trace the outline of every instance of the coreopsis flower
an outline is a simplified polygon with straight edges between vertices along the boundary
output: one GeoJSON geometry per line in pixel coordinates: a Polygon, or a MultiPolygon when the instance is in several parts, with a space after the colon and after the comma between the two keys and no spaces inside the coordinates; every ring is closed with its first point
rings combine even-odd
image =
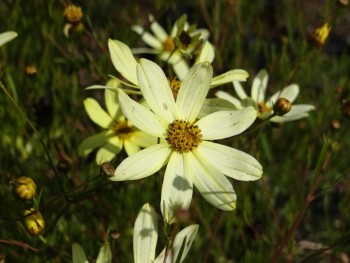
{"type": "Polygon", "coordinates": [[[327,24],[329,23],[325,23],[324,25],[316,29],[311,35],[312,39],[319,45],[321,46],[325,44],[325,43],[328,38],[329,34],[331,30],[331,27],[327,24]]]}
{"type": "Polygon", "coordinates": [[[0,34],[0,46],[1,46],[17,37],[18,34],[16,32],[10,31],[6,31],[8,32],[4,32],[0,34]]]}
{"type": "Polygon", "coordinates": [[[153,208],[148,204],[144,204],[139,213],[135,222],[134,229],[133,239],[134,261],[136,263],[150,263],[148,262],[160,263],[167,262],[165,263],[176,262],[182,262],[186,256],[198,231],[198,225],[191,225],[180,231],[176,236],[171,247],[167,256],[166,260],[164,260],[165,254],[165,249],[161,252],[157,258],[155,258],[157,240],[158,236],[158,227],[156,214],[153,208]],[[186,241],[183,247],[183,249],[180,260],[177,258],[182,247],[184,241],[186,241]]]}
{"type": "Polygon", "coordinates": [[[239,134],[249,127],[254,121],[256,117],[256,111],[252,106],[238,111],[221,111],[210,114],[198,120],[197,116],[209,89],[212,76],[212,67],[208,62],[195,64],[190,70],[187,76],[182,82],[176,100],[174,98],[165,75],[159,66],[148,60],[142,58],[137,66],[137,76],[140,89],[150,109],[148,109],[130,98],[122,89],[118,90],[120,103],[123,113],[139,129],[161,139],[159,144],[149,147],[127,158],[116,168],[115,175],[111,180],[119,181],[140,179],[154,174],[167,164],[163,184],[161,200],[161,209],[166,222],[171,223],[175,220],[173,215],[175,210],[182,209],[187,210],[191,202],[194,185],[208,202],[221,209],[230,211],[236,208],[236,195],[230,182],[224,175],[240,180],[258,180],[262,174],[262,168],[258,161],[251,156],[247,154],[227,146],[209,141],[226,138],[239,134]]]}
{"type": "Polygon", "coordinates": [[[15,194],[21,199],[26,200],[31,200],[36,194],[36,189],[37,187],[35,183],[32,178],[24,176],[21,176],[17,178],[15,183],[14,190],[15,194]]]}
{"type": "Polygon", "coordinates": [[[234,88],[239,98],[239,99],[223,91],[219,91],[215,94],[218,98],[224,99],[232,103],[233,107],[237,109],[241,109],[247,106],[252,106],[256,109],[258,118],[280,123],[290,121],[297,120],[308,116],[308,112],[315,109],[313,105],[307,104],[302,104],[292,105],[299,93],[299,86],[296,84],[292,84],[282,89],[282,91],[277,92],[271,96],[268,100],[265,100],[265,96],[268,79],[268,75],[266,70],[261,70],[253,80],[251,91],[251,97],[249,97],[243,89],[241,84],[236,81],[233,82],[234,88]],[[289,108],[291,106],[290,110],[281,115],[279,111],[276,112],[276,106],[280,105],[281,100],[278,102],[279,99],[284,99],[284,105],[280,106],[289,108]]]}
{"type": "MultiPolygon", "coordinates": [[[[124,148],[127,154],[131,155],[139,151],[141,147],[147,147],[157,143],[157,138],[154,137],[139,130],[128,121],[122,113],[119,104],[117,94],[115,90],[105,89],[105,103],[107,108],[107,112],[102,108],[96,100],[92,98],[88,98],[84,100],[85,109],[92,121],[94,122],[105,130],[84,140],[79,146],[78,150],[81,155],[87,155],[95,148],[100,147],[96,155],[96,162],[100,164],[106,161],[110,161],[118,153],[124,148]]],[[[112,80],[115,84],[114,88],[119,87],[119,82],[112,80]]],[[[113,87],[113,83],[109,82],[109,88],[113,87]]]]}
{"type": "MultiPolygon", "coordinates": [[[[138,83],[136,71],[137,61],[133,55],[131,49],[127,45],[122,42],[117,40],[113,40],[109,39],[108,44],[112,62],[117,71],[127,80],[128,80],[130,84],[124,83],[127,85],[134,88],[138,88],[138,83]]],[[[246,81],[248,74],[246,71],[239,69],[234,69],[215,77],[211,79],[210,86],[211,88],[231,82],[235,80],[238,81],[246,81]]],[[[197,59],[196,63],[206,62],[207,61],[212,62],[214,58],[214,50],[211,44],[207,41],[204,45],[197,59]]],[[[184,79],[181,74],[177,76],[180,82],[184,79]]],[[[184,70],[187,74],[188,69],[184,70]]]]}
{"type": "Polygon", "coordinates": [[[146,31],[142,26],[136,25],[131,28],[140,35],[142,39],[150,48],[146,48],[134,49],[136,53],[146,53],[157,54],[160,59],[172,65],[174,71],[179,78],[183,79],[188,71],[189,67],[183,56],[191,56],[198,45],[199,47],[201,41],[207,40],[209,36],[209,31],[205,29],[196,29],[195,25],[190,26],[186,21],[187,17],[183,16],[174,24],[170,34],[156,21],[152,15],[150,15],[149,20],[151,24],[150,28],[153,34],[146,31]]]}
{"type": "Polygon", "coordinates": [[[39,235],[44,231],[45,227],[45,222],[43,218],[41,213],[33,208],[29,209],[31,210],[25,210],[24,214],[25,218],[25,223],[27,230],[29,234],[35,236],[39,235]]]}

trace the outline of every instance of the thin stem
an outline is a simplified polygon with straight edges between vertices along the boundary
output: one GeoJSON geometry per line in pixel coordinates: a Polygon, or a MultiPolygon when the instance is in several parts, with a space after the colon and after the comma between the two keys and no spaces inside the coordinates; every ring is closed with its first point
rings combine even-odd
{"type": "Polygon", "coordinates": [[[50,164],[56,176],[56,178],[58,178],[58,174],[55,166],[50,156],[47,148],[43,140],[38,131],[35,127],[32,121],[29,120],[29,119],[24,112],[19,106],[15,100],[13,99],[11,95],[5,87],[1,81],[0,82],[0,86],[1,88],[10,100],[13,105],[22,116],[34,132],[37,137],[38,137],[39,141],[42,146],[50,164]]]}
{"type": "Polygon", "coordinates": [[[12,240],[8,240],[0,239],[0,243],[2,243],[14,245],[22,247],[33,251],[38,253],[39,251],[39,249],[37,249],[29,245],[18,241],[12,240]]]}
{"type": "Polygon", "coordinates": [[[311,202],[315,199],[315,192],[321,180],[321,176],[327,165],[331,155],[330,150],[326,155],[326,150],[329,149],[330,142],[326,138],[320,154],[315,172],[312,178],[313,182],[309,192],[305,199],[302,207],[299,213],[295,219],[292,225],[284,239],[282,241],[276,252],[273,257],[271,262],[273,263],[277,262],[278,259],[282,253],[284,249],[293,235],[296,229],[300,223],[305,213],[307,208],[311,202]]]}

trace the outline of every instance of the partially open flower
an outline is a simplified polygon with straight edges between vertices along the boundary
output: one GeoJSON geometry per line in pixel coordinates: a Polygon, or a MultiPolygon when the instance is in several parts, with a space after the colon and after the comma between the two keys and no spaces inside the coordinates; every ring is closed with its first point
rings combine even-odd
{"type": "Polygon", "coordinates": [[[291,110],[292,106],[292,105],[289,100],[288,100],[284,98],[279,98],[274,105],[273,108],[274,113],[278,115],[278,116],[282,116],[289,112],[291,110]]]}
{"type": "Polygon", "coordinates": [[[18,178],[17,179],[15,183],[15,187],[14,189],[16,194],[20,199],[27,200],[31,200],[36,194],[36,185],[34,181],[30,178],[28,177],[22,176],[18,178]]]}
{"type": "Polygon", "coordinates": [[[45,228],[45,222],[40,212],[37,211],[33,208],[29,209],[31,210],[25,210],[24,215],[26,216],[25,219],[25,223],[28,233],[33,236],[36,236],[41,234],[45,228]]]}
{"type": "Polygon", "coordinates": [[[331,30],[331,27],[327,24],[329,23],[325,23],[322,27],[317,28],[311,35],[312,39],[317,43],[315,44],[322,45],[320,46],[324,45],[328,37],[331,30]]]}

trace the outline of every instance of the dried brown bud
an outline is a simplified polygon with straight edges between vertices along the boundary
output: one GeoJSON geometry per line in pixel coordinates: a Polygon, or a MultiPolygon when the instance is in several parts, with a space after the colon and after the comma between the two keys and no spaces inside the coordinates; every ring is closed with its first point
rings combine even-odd
{"type": "Polygon", "coordinates": [[[100,170],[102,174],[103,175],[108,178],[112,177],[113,176],[114,176],[115,169],[113,165],[108,162],[105,162],[101,164],[100,169],[100,170]]]}
{"type": "Polygon", "coordinates": [[[62,173],[67,173],[71,168],[71,163],[69,161],[65,160],[60,160],[59,162],[58,160],[57,167],[58,171],[62,173]]]}

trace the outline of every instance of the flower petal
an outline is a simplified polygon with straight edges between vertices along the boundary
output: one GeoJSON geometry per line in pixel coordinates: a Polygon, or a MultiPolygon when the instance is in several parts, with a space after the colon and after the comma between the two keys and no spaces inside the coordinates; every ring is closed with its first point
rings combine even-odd
{"type": "Polygon", "coordinates": [[[168,144],[162,143],[147,148],[140,151],[135,154],[130,156],[122,161],[115,171],[114,176],[108,179],[114,181],[138,180],[149,176],[157,172],[167,163],[171,153],[171,150],[168,144]]]}
{"type": "Polygon", "coordinates": [[[118,119],[121,115],[121,111],[119,105],[117,90],[117,89],[115,90],[105,89],[105,94],[104,92],[105,98],[105,102],[107,110],[110,116],[116,121],[118,120],[118,119]]]}
{"type": "Polygon", "coordinates": [[[213,78],[210,85],[211,88],[235,81],[246,81],[249,75],[246,71],[239,69],[234,69],[236,70],[231,70],[222,74],[218,76],[213,77],[213,78]]]}
{"type": "Polygon", "coordinates": [[[96,258],[96,263],[111,263],[112,261],[112,254],[109,242],[107,240],[100,248],[97,259],[96,258]]]}
{"type": "Polygon", "coordinates": [[[181,82],[185,77],[187,74],[189,70],[189,67],[186,61],[182,58],[181,58],[175,62],[171,63],[173,67],[173,69],[176,75],[181,82]]]}
{"type": "Polygon", "coordinates": [[[251,98],[255,101],[259,103],[262,102],[264,102],[265,98],[265,93],[267,85],[268,79],[268,75],[266,70],[265,69],[261,69],[263,70],[260,70],[255,78],[254,78],[251,91],[251,98]]]}
{"type": "Polygon", "coordinates": [[[142,105],[129,98],[129,97],[122,89],[118,89],[119,101],[122,110],[125,116],[132,122],[134,126],[138,127],[141,130],[156,137],[165,137],[168,128],[168,124],[160,121],[158,117],[152,112],[148,109],[142,105]]]}
{"type": "Polygon", "coordinates": [[[283,89],[282,91],[277,92],[267,101],[266,106],[270,107],[274,107],[273,106],[279,98],[283,98],[287,99],[290,103],[293,103],[297,97],[299,93],[299,86],[296,84],[291,84],[283,89]]]}
{"type": "Polygon", "coordinates": [[[179,90],[176,103],[178,110],[179,119],[188,121],[193,122],[196,118],[208,93],[209,87],[213,72],[211,65],[207,62],[195,64],[190,70],[183,81],[179,90]]]}
{"type": "Polygon", "coordinates": [[[171,123],[175,120],[176,112],[175,101],[168,82],[164,73],[158,65],[151,61],[145,59],[141,59],[137,67],[137,71],[139,84],[141,90],[144,97],[152,111],[162,120],[167,123],[171,123]]]}
{"type": "Polygon", "coordinates": [[[171,155],[166,169],[164,178],[163,183],[161,199],[161,209],[163,216],[164,220],[169,224],[173,223],[176,219],[174,218],[174,214],[178,209],[187,210],[191,202],[192,197],[193,189],[192,175],[190,173],[189,166],[191,165],[188,161],[187,154],[177,153],[179,152],[174,151],[171,155]]]}
{"type": "Polygon", "coordinates": [[[206,160],[210,161],[214,166],[224,174],[228,176],[237,180],[248,181],[252,181],[261,178],[262,174],[262,167],[258,161],[255,158],[248,154],[230,147],[212,142],[204,141],[199,145],[198,150],[202,154],[206,160]]]}
{"type": "Polygon", "coordinates": [[[216,207],[223,210],[230,211],[234,210],[236,206],[236,195],[230,182],[223,174],[210,163],[201,155],[200,151],[197,150],[192,152],[195,154],[190,155],[190,160],[193,177],[194,184],[204,198],[210,203],[216,207]]]}
{"type": "Polygon", "coordinates": [[[140,263],[151,262],[154,260],[157,241],[158,235],[158,227],[156,213],[153,207],[152,207],[148,203],[144,204],[139,213],[135,222],[134,228],[133,239],[134,263],[140,263]]]}
{"type": "MultiPolygon", "coordinates": [[[[167,257],[166,263],[179,262],[183,262],[184,259],[188,253],[189,250],[196,236],[198,229],[199,225],[191,225],[182,230],[176,235],[172,246],[167,257]],[[182,256],[181,254],[181,258],[178,262],[177,258],[182,247],[183,247],[182,256]]],[[[155,260],[154,263],[164,263],[165,252],[165,248],[163,250],[155,260]]]]}
{"type": "Polygon", "coordinates": [[[98,151],[96,155],[96,163],[99,164],[100,164],[104,162],[112,160],[116,155],[117,154],[122,150],[123,146],[123,142],[116,136],[115,136],[111,138],[98,150],[98,151]]]}
{"type": "Polygon", "coordinates": [[[113,120],[109,114],[104,110],[96,100],[91,98],[84,99],[84,103],[85,109],[91,120],[101,127],[107,129],[109,128],[113,121],[113,120]]]}
{"type": "Polygon", "coordinates": [[[214,59],[215,55],[214,48],[212,44],[208,41],[206,41],[203,46],[201,51],[196,60],[196,63],[206,62],[207,61],[210,63],[212,63],[214,59]]]}
{"type": "Polygon", "coordinates": [[[224,91],[217,91],[215,94],[217,97],[225,100],[230,102],[231,103],[238,109],[242,108],[241,101],[236,98],[228,93],[224,91]]]}
{"type": "Polygon", "coordinates": [[[139,145],[136,144],[131,142],[130,140],[125,140],[124,143],[124,147],[126,152],[128,156],[130,156],[140,151],[141,150],[139,146],[139,145]]]}
{"type": "Polygon", "coordinates": [[[209,99],[205,99],[201,109],[199,113],[198,114],[197,118],[201,119],[203,117],[215,112],[220,111],[228,111],[236,109],[234,105],[233,105],[228,101],[224,99],[218,98],[211,98],[209,99]]]}
{"type": "Polygon", "coordinates": [[[204,117],[195,123],[201,129],[202,139],[205,140],[216,140],[230,137],[239,134],[245,130],[253,123],[257,116],[256,110],[252,107],[248,107],[240,110],[232,111],[219,111],[211,114],[204,117]]]}
{"type": "Polygon", "coordinates": [[[163,43],[158,39],[148,32],[144,30],[144,28],[140,26],[136,25],[134,25],[133,27],[132,25],[132,30],[139,34],[144,42],[151,47],[152,47],[157,50],[161,51],[163,48],[163,43]]]}
{"type": "Polygon", "coordinates": [[[241,100],[245,99],[246,97],[247,99],[247,95],[242,86],[240,82],[236,81],[233,81],[233,85],[236,93],[241,100]]]}
{"type": "Polygon", "coordinates": [[[152,15],[149,15],[149,20],[151,23],[150,28],[154,34],[157,38],[159,40],[163,43],[166,41],[169,36],[168,35],[168,34],[160,24],[156,21],[152,15]]]}
{"type": "Polygon", "coordinates": [[[8,32],[1,33],[0,36],[0,46],[1,46],[17,37],[19,35],[16,32],[12,31],[6,31],[8,32]]]}
{"type": "Polygon", "coordinates": [[[125,44],[117,40],[113,40],[109,39],[108,44],[112,62],[117,71],[126,79],[130,82],[136,85],[138,85],[136,73],[136,68],[137,62],[132,53],[129,47],[125,44]]]}
{"type": "Polygon", "coordinates": [[[130,137],[129,141],[144,148],[154,145],[158,143],[158,138],[154,136],[148,134],[141,131],[137,131],[133,132],[131,137],[130,137]]]}
{"type": "Polygon", "coordinates": [[[79,155],[85,156],[89,154],[93,149],[100,146],[106,142],[109,138],[115,136],[114,132],[111,130],[107,130],[94,135],[93,135],[84,140],[80,145],[79,144],[78,151],[79,155]]]}

